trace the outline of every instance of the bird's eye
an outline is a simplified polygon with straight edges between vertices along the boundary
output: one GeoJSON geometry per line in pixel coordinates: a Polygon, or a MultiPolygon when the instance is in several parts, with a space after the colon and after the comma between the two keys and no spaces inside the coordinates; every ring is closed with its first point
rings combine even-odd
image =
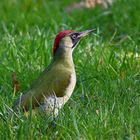
{"type": "Polygon", "coordinates": [[[76,35],[74,35],[76,34],[72,35],[72,39],[76,39],[76,35]]]}

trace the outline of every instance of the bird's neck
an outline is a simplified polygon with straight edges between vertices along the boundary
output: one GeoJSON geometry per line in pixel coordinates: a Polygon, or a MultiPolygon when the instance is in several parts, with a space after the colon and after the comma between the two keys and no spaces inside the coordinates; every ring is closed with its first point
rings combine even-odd
{"type": "MultiPolygon", "coordinates": [[[[60,62],[66,65],[74,67],[73,66],[75,65],[73,63],[72,50],[65,50],[61,51],[63,50],[59,51],[59,49],[54,56],[53,60],[54,58],[54,61],[60,62]]],[[[69,49],[71,49],[70,47],[69,49]]]]}

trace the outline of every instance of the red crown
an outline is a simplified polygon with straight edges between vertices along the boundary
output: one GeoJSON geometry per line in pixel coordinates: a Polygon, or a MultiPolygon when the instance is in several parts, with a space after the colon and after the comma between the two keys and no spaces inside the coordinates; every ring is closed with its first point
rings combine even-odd
{"type": "Polygon", "coordinates": [[[56,35],[55,41],[54,42],[53,53],[54,55],[59,46],[60,40],[66,36],[67,35],[75,31],[71,30],[65,30],[63,31],[62,31],[56,35]]]}

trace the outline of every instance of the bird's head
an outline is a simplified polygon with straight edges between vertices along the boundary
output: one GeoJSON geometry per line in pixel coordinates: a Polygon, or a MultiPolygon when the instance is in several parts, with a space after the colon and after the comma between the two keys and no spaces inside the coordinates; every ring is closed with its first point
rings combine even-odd
{"type": "Polygon", "coordinates": [[[63,54],[72,53],[73,50],[77,45],[82,38],[86,36],[90,33],[94,31],[96,29],[91,29],[93,30],[87,30],[82,32],[78,32],[71,30],[65,30],[57,34],[54,42],[53,53],[54,57],[57,54],[63,54]]]}

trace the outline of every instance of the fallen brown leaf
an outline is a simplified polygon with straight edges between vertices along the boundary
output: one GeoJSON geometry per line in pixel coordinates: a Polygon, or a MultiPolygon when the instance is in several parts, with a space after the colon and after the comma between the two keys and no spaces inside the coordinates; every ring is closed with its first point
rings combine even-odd
{"type": "Polygon", "coordinates": [[[20,86],[16,76],[16,75],[15,71],[12,75],[12,79],[13,91],[13,96],[15,96],[15,95],[19,90],[20,86]]]}

